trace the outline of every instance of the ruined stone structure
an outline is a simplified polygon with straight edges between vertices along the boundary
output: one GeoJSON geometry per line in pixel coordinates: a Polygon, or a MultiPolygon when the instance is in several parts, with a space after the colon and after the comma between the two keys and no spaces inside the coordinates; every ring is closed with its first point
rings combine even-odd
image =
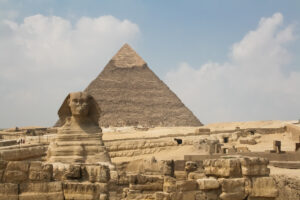
{"type": "Polygon", "coordinates": [[[85,91],[94,97],[102,111],[100,126],[136,126],[138,125],[146,127],[159,126],[201,126],[202,124],[184,104],[180,100],[149,68],[144,60],[126,43],[108,63],[98,77],[89,84],[85,91]]]}

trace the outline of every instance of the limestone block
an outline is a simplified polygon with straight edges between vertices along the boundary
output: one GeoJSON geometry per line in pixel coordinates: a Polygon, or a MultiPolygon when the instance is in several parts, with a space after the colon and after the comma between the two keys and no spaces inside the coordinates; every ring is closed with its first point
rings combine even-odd
{"type": "Polygon", "coordinates": [[[4,173],[3,178],[3,182],[14,183],[21,183],[27,181],[28,179],[29,164],[28,162],[16,161],[10,161],[12,162],[8,162],[7,167],[4,173]]]}
{"type": "Polygon", "coordinates": [[[182,200],[195,200],[196,196],[198,192],[199,191],[184,191],[186,192],[182,192],[182,200]]]}
{"type": "MultiPolygon", "coordinates": [[[[72,164],[58,163],[53,163],[53,179],[59,181],[70,179],[77,179],[74,177],[78,176],[77,177],[79,176],[75,174],[79,171],[77,170],[76,170],[72,167],[69,166],[72,164]],[[71,178],[72,177],[74,178],[71,178]]],[[[77,166],[74,168],[77,168],[78,165],[74,165],[77,166]]],[[[80,173],[81,175],[81,170],[80,173]]]]}
{"type": "Polygon", "coordinates": [[[114,170],[110,170],[110,182],[117,183],[119,182],[119,176],[118,172],[114,170]]]}
{"type": "Polygon", "coordinates": [[[145,175],[137,174],[135,175],[129,175],[129,183],[132,184],[144,184],[148,183],[157,182],[163,183],[163,179],[161,177],[157,176],[153,176],[147,175],[147,176],[145,175]]]}
{"type": "Polygon", "coordinates": [[[171,200],[183,200],[183,192],[174,192],[170,193],[170,196],[171,200]]]}
{"type": "Polygon", "coordinates": [[[129,188],[123,188],[122,197],[124,200],[126,198],[128,193],[129,193],[129,188]]]}
{"type": "Polygon", "coordinates": [[[220,196],[220,199],[225,200],[243,200],[246,196],[247,195],[245,192],[245,179],[243,178],[234,178],[232,179],[219,179],[222,189],[222,192],[220,196]]]}
{"type": "Polygon", "coordinates": [[[175,192],[176,192],[176,179],[172,177],[166,176],[164,177],[163,190],[163,191],[168,193],[175,192]]]}
{"type": "Polygon", "coordinates": [[[196,171],[198,168],[198,166],[196,162],[191,161],[187,161],[185,164],[185,171],[188,175],[188,173],[196,171]]]}
{"type": "Polygon", "coordinates": [[[199,189],[201,190],[205,190],[218,189],[220,186],[219,182],[215,179],[210,178],[207,178],[203,179],[199,179],[197,180],[198,186],[199,189]]]}
{"type": "Polygon", "coordinates": [[[47,147],[45,146],[34,146],[36,147],[21,148],[15,149],[1,150],[0,153],[0,159],[8,161],[17,161],[24,160],[32,158],[37,158],[45,155],[47,150],[47,147]]]}
{"type": "Polygon", "coordinates": [[[109,200],[109,196],[106,194],[100,194],[99,199],[100,200],[109,200]]]}
{"type": "Polygon", "coordinates": [[[37,183],[26,183],[20,184],[20,191],[19,200],[63,200],[64,198],[62,187],[62,183],[60,182],[41,182],[37,183]]]}
{"type": "Polygon", "coordinates": [[[296,177],[294,177],[283,175],[272,175],[276,183],[278,191],[278,197],[276,197],[276,200],[287,200],[285,199],[292,200],[299,200],[300,194],[300,179],[296,177]]]}
{"type": "Polygon", "coordinates": [[[65,171],[64,177],[67,179],[80,179],[81,177],[81,167],[80,165],[76,165],[70,164],[67,168],[66,173],[65,171]]]}
{"type": "Polygon", "coordinates": [[[146,193],[144,193],[138,190],[129,190],[125,199],[128,200],[151,200],[155,199],[155,193],[151,192],[153,191],[146,193]]]}
{"type": "Polygon", "coordinates": [[[275,182],[273,178],[271,177],[259,177],[255,178],[252,178],[252,187],[250,192],[250,196],[253,197],[277,197],[278,195],[278,190],[275,182]]]}
{"type": "Polygon", "coordinates": [[[0,184],[0,199],[7,200],[18,200],[18,186],[17,184],[7,183],[4,183],[0,184]]]}
{"type": "Polygon", "coordinates": [[[174,169],[175,165],[173,160],[164,160],[163,162],[162,160],[163,168],[162,166],[163,175],[168,176],[172,176],[173,178],[174,174],[174,169]]]}
{"type": "Polygon", "coordinates": [[[220,193],[219,190],[202,190],[204,191],[197,192],[195,196],[195,200],[217,200],[220,198],[218,198],[220,193]]]}
{"type": "Polygon", "coordinates": [[[129,183],[129,179],[126,173],[122,172],[124,173],[119,174],[118,181],[118,185],[128,185],[129,183]]]}
{"type": "Polygon", "coordinates": [[[190,180],[195,180],[205,178],[207,178],[204,172],[200,172],[196,171],[197,172],[193,172],[189,173],[187,179],[190,180]]]}
{"type": "Polygon", "coordinates": [[[166,192],[156,192],[155,195],[155,200],[172,200],[170,198],[170,194],[166,192]]]}
{"type": "Polygon", "coordinates": [[[108,191],[108,187],[106,183],[86,183],[70,182],[67,182],[63,183],[63,188],[65,200],[83,200],[81,199],[90,200],[98,199],[100,198],[100,194],[106,194],[108,191]]]}
{"type": "Polygon", "coordinates": [[[230,178],[236,177],[240,177],[242,176],[240,164],[239,160],[237,159],[227,158],[229,159],[209,159],[204,161],[203,163],[204,167],[204,171],[206,175],[209,175],[219,177],[232,177],[230,178]]]}
{"type": "Polygon", "coordinates": [[[253,145],[257,144],[256,140],[255,139],[251,137],[246,137],[248,138],[244,138],[239,140],[240,144],[244,144],[253,145]]]}
{"type": "Polygon", "coordinates": [[[137,184],[130,184],[129,186],[130,190],[148,191],[162,191],[163,189],[163,184],[160,182],[151,182],[153,183],[137,184]]]}
{"type": "Polygon", "coordinates": [[[52,179],[53,172],[53,168],[52,164],[45,164],[41,162],[31,162],[29,170],[29,180],[32,181],[51,181],[52,179]]]}
{"type": "Polygon", "coordinates": [[[90,166],[85,166],[85,169],[83,174],[86,174],[83,176],[87,176],[88,180],[93,183],[96,182],[107,183],[110,179],[110,171],[108,166],[104,165],[92,165],[90,166]]]}
{"type": "Polygon", "coordinates": [[[7,161],[0,160],[0,182],[2,182],[2,178],[7,165],[7,161]]]}
{"type": "Polygon", "coordinates": [[[176,183],[177,191],[189,191],[196,190],[198,187],[197,181],[195,180],[188,180],[186,181],[177,181],[176,183]]]}
{"type": "MultiPolygon", "coordinates": [[[[249,200],[275,200],[275,198],[263,197],[252,197],[250,196],[246,199],[249,200]]],[[[290,200],[291,199],[285,198],[283,199],[285,200],[286,199],[290,200]]],[[[297,199],[292,199],[295,200],[299,200],[297,199]]]]}
{"type": "Polygon", "coordinates": [[[270,173],[270,169],[267,167],[269,163],[269,160],[264,158],[254,157],[243,157],[245,158],[240,158],[242,173],[243,176],[268,176],[270,173]]]}

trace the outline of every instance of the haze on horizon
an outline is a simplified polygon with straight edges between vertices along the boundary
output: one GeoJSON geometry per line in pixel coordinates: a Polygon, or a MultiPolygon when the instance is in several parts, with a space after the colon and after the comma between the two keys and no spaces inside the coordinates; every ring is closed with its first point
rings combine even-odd
{"type": "Polygon", "coordinates": [[[125,3],[121,1],[108,2],[90,1],[32,1],[0,0],[0,91],[2,95],[0,99],[0,128],[19,126],[52,126],[57,119],[57,111],[68,92],[84,90],[87,86],[101,71],[109,60],[124,43],[129,43],[148,64],[148,65],[204,124],[209,123],[227,121],[282,120],[296,120],[300,118],[300,43],[299,37],[300,5],[298,1],[283,2],[279,1],[246,1],[242,3],[232,0],[224,2],[220,1],[192,1],[188,4],[181,2],[164,1],[160,4],[132,0],[125,3]]]}

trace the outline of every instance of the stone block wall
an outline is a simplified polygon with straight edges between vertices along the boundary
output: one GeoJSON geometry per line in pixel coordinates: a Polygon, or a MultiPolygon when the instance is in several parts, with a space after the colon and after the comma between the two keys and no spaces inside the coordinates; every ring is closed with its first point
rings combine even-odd
{"type": "Polygon", "coordinates": [[[171,200],[256,200],[275,200],[278,196],[278,188],[274,179],[275,178],[269,176],[270,170],[267,168],[268,160],[259,158],[238,157],[240,158],[231,158],[213,159],[205,160],[202,165],[197,169],[193,166],[197,163],[189,162],[186,163],[186,168],[189,173],[186,180],[181,180],[177,179],[173,176],[167,175],[162,175],[158,177],[154,177],[149,175],[135,175],[130,178],[130,184],[128,188],[124,188],[123,193],[123,200],[136,199],[171,200]],[[198,177],[195,179],[190,177],[189,174],[193,174],[193,177],[198,177]],[[198,173],[199,176],[194,175],[198,173]]]}
{"type": "Polygon", "coordinates": [[[62,164],[56,165],[44,163],[37,161],[0,161],[0,199],[11,200],[36,200],[44,199],[51,200],[78,200],[84,199],[97,200],[109,200],[109,192],[108,188],[111,183],[111,173],[109,166],[96,164],[94,165],[64,165],[62,164]]]}
{"type": "Polygon", "coordinates": [[[19,161],[0,161],[0,199],[11,200],[33,200],[37,199],[60,200],[77,200],[81,199],[92,200],[128,200],[132,199],[147,200],[244,200],[281,200],[285,199],[294,200],[298,200],[299,190],[299,182],[281,177],[276,176],[274,177],[269,176],[270,171],[267,166],[269,160],[261,158],[239,157],[225,157],[220,159],[210,159],[206,160],[202,163],[190,162],[186,162],[185,170],[186,174],[186,178],[176,178],[176,173],[174,173],[174,161],[171,160],[161,161],[161,174],[129,174],[125,172],[120,173],[116,171],[110,166],[97,164],[93,165],[88,165],[80,164],[76,165],[64,164],[49,164],[36,161],[31,162],[19,161]]]}

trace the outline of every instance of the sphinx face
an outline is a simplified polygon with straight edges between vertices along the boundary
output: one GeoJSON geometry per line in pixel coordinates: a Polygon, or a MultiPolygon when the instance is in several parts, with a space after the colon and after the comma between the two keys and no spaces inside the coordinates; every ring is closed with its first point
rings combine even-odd
{"type": "Polygon", "coordinates": [[[88,114],[89,110],[88,97],[86,93],[78,92],[74,92],[76,93],[70,93],[69,105],[72,115],[72,116],[79,117],[86,117],[88,114]]]}

